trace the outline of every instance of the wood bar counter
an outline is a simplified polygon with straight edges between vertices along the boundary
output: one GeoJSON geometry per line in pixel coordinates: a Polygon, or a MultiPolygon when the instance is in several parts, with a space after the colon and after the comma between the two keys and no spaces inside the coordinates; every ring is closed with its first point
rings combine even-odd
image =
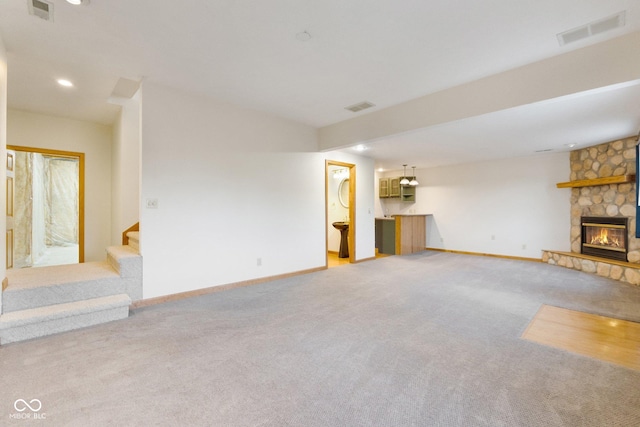
{"type": "Polygon", "coordinates": [[[396,255],[404,255],[424,251],[426,247],[426,215],[395,215],[395,239],[396,255]]]}
{"type": "Polygon", "coordinates": [[[426,217],[431,214],[414,214],[410,215],[395,215],[392,217],[376,218],[376,247],[380,253],[387,254],[405,255],[425,250],[426,246],[426,217]]]}

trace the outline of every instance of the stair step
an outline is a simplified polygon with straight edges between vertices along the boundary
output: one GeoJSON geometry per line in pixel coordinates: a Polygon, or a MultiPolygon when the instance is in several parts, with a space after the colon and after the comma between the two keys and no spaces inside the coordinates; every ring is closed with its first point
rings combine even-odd
{"type": "Polygon", "coordinates": [[[109,263],[123,278],[132,277],[142,277],[142,257],[136,250],[127,245],[123,245],[121,246],[112,246],[107,248],[107,259],[109,263]]]}
{"type": "Polygon", "coordinates": [[[128,239],[128,245],[139,253],[139,247],[140,235],[139,231],[131,231],[126,233],[126,235],[128,239]]]}
{"type": "Polygon", "coordinates": [[[106,262],[90,262],[88,263],[22,269],[11,269],[6,272],[8,283],[7,287],[3,294],[2,309],[4,313],[36,308],[56,304],[60,304],[117,294],[126,293],[126,284],[121,279],[117,272],[106,262]]]}
{"type": "Polygon", "coordinates": [[[125,294],[119,294],[68,303],[52,305],[7,313],[0,316],[0,345],[21,341],[108,322],[128,317],[131,298],[125,294]]]}

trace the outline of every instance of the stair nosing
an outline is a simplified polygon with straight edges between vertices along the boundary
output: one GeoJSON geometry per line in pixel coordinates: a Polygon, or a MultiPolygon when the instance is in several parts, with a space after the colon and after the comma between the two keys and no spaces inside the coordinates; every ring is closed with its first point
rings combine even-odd
{"type": "Polygon", "coordinates": [[[25,325],[41,322],[45,318],[48,320],[59,319],[67,317],[106,310],[131,304],[131,298],[126,294],[117,294],[107,296],[83,300],[28,309],[10,312],[0,316],[0,330],[25,325]]]}
{"type": "MultiPolygon", "coordinates": [[[[60,275],[46,276],[46,272],[61,266],[45,267],[40,267],[33,269],[16,270],[15,272],[7,271],[8,285],[4,292],[9,293],[46,287],[61,286],[81,283],[83,282],[119,278],[120,274],[111,264],[106,261],[75,264],[70,264],[74,266],[82,266],[70,282],[68,274],[60,275]],[[22,274],[17,272],[24,270],[24,276],[28,276],[29,280],[26,280],[27,277],[18,277],[22,274]],[[43,272],[42,278],[37,275],[43,272]]],[[[69,265],[64,266],[69,267],[69,265]]]]}

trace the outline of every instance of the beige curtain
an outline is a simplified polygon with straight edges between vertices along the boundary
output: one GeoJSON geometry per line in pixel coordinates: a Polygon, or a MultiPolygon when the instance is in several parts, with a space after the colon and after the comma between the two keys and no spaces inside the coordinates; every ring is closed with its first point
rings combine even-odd
{"type": "Polygon", "coordinates": [[[77,160],[26,152],[17,151],[14,196],[15,215],[14,230],[15,235],[14,266],[20,268],[32,266],[43,254],[47,247],[56,246],[66,246],[78,244],[79,238],[79,164],[77,160]]]}

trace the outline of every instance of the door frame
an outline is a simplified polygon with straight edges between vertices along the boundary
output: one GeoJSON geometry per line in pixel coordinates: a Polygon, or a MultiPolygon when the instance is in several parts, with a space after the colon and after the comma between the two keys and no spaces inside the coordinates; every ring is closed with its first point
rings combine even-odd
{"type": "Polygon", "coordinates": [[[84,217],[85,209],[84,193],[85,183],[84,177],[85,175],[85,153],[67,151],[30,147],[7,145],[7,149],[9,150],[25,152],[31,152],[45,155],[58,157],[78,159],[79,163],[78,202],[78,241],[78,263],[84,263],[84,247],[85,225],[84,217]]]}
{"type": "Polygon", "coordinates": [[[356,166],[355,164],[332,160],[325,160],[325,255],[326,253],[325,265],[328,266],[328,251],[329,229],[328,223],[329,209],[328,191],[329,173],[329,166],[335,166],[344,167],[349,169],[349,229],[348,234],[349,256],[349,262],[353,264],[356,260],[356,247],[355,243],[356,229],[356,218],[355,214],[356,208],[356,166]]]}

